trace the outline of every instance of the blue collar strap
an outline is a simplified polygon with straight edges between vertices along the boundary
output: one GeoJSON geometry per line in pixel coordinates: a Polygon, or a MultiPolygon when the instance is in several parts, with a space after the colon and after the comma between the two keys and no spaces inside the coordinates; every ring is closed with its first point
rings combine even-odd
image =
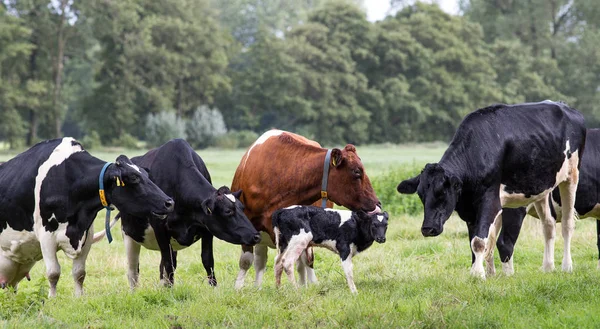
{"type": "Polygon", "coordinates": [[[321,195],[322,201],[322,208],[326,208],[327,199],[328,197],[327,190],[328,178],[330,163],[332,150],[328,148],[327,153],[324,162],[324,171],[322,181],[321,195]]]}
{"type": "Polygon", "coordinates": [[[106,235],[109,243],[113,242],[112,241],[112,236],[110,230],[110,213],[112,209],[107,202],[105,193],[103,179],[104,181],[104,175],[107,168],[113,163],[107,161],[103,167],[100,173],[99,178],[99,195],[102,206],[106,209],[105,228],[106,235]]]}

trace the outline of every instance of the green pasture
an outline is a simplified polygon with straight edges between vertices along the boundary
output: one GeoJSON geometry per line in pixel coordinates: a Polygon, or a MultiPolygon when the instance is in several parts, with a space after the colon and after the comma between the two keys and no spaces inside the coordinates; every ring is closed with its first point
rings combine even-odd
{"type": "MultiPolygon", "coordinates": [[[[515,254],[515,276],[505,277],[497,260],[497,275],[484,281],[470,277],[470,253],[466,227],[456,215],[449,220],[442,235],[435,238],[424,238],[419,231],[423,215],[409,216],[399,212],[391,214],[387,243],[375,245],[354,259],[354,277],[359,293],[355,296],[349,292],[338,256],[326,250],[316,249],[316,271],[319,284],[296,290],[283,278],[283,287],[279,290],[274,287],[273,264],[275,252],[270,250],[267,271],[261,290],[252,285],[254,271],[250,271],[242,291],[232,289],[238,270],[239,247],[219,241],[215,243],[216,275],[220,285],[215,289],[207,284],[200,256],[200,243],[179,253],[175,288],[161,288],[158,276],[159,253],[142,249],[139,288],[134,292],[129,291],[126,275],[126,260],[119,224],[112,230],[115,240],[111,245],[105,240],[93,246],[87,263],[86,294],[80,298],[74,298],[70,261],[61,253],[62,276],[58,284],[58,298],[48,300],[43,262],[38,263],[31,272],[32,282],[21,282],[18,293],[0,291],[0,318],[5,328],[192,328],[217,327],[248,328],[571,328],[600,327],[600,273],[597,269],[595,223],[586,219],[577,222],[573,244],[574,274],[561,273],[562,243],[559,224],[557,228],[556,251],[557,272],[542,273],[543,235],[537,219],[527,218],[515,254]]],[[[389,170],[399,170],[439,159],[443,151],[442,145],[381,146],[359,147],[358,151],[372,179],[388,189],[397,183],[382,184],[381,177],[389,177],[389,170]]],[[[202,150],[198,153],[203,157],[217,185],[229,184],[243,151],[202,150]]],[[[134,155],[142,152],[112,150],[91,152],[104,160],[114,160],[119,153],[134,155]]],[[[102,211],[94,225],[97,230],[102,228],[102,211]]],[[[10,155],[3,153],[0,160],[6,160],[10,155]]],[[[394,200],[402,201],[403,195],[394,200]]]]}

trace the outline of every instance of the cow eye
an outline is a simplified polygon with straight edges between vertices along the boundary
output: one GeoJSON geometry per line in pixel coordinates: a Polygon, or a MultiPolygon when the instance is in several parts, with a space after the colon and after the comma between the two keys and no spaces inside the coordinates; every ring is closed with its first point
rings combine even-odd
{"type": "Polygon", "coordinates": [[[227,210],[223,213],[227,216],[229,216],[233,215],[233,211],[231,210],[227,210]]]}
{"type": "Polygon", "coordinates": [[[355,169],[354,168],[353,173],[356,178],[360,178],[362,173],[363,172],[359,169],[355,169]]]}
{"type": "Polygon", "coordinates": [[[140,177],[136,175],[131,175],[133,176],[128,177],[128,182],[131,184],[138,184],[140,181],[140,177]]]}

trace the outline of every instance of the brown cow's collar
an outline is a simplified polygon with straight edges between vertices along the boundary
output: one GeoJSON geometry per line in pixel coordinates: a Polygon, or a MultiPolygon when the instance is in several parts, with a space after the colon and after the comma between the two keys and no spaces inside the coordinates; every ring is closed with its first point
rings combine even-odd
{"type": "Polygon", "coordinates": [[[328,198],[327,189],[328,180],[329,168],[329,162],[330,164],[332,150],[328,149],[325,157],[324,164],[324,171],[322,181],[321,195],[322,201],[322,208],[326,208],[326,203],[328,198]]]}

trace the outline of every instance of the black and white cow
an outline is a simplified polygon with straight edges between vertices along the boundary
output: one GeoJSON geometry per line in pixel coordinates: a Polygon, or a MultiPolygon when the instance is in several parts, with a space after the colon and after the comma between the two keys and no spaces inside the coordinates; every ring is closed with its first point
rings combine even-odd
{"type": "Polygon", "coordinates": [[[132,158],[133,163],[150,170],[150,179],[175,201],[175,209],[165,221],[121,211],[123,233],[128,260],[128,280],[132,289],[137,285],[139,274],[139,255],[141,246],[151,250],[161,251],[160,280],[166,285],[173,285],[177,251],[187,247],[202,238],[202,247],[201,258],[208,275],[209,284],[215,286],[217,282],[214,272],[213,243],[213,236],[231,243],[238,244],[253,245],[260,241],[260,235],[243,213],[243,204],[239,201],[240,191],[232,193],[226,186],[217,189],[212,186],[210,175],[203,161],[184,139],[174,139],[142,156],[132,158]]]}
{"type": "MultiPolygon", "coordinates": [[[[600,129],[587,129],[585,145],[585,155],[581,160],[581,164],[579,170],[579,182],[576,193],[575,209],[580,219],[589,218],[595,218],[597,226],[597,243],[599,255],[599,261],[598,266],[600,269],[600,129]]],[[[499,250],[511,250],[516,242],[525,214],[525,210],[520,215],[509,220],[510,228],[504,228],[498,240],[498,246],[499,250]]],[[[562,221],[562,217],[561,200],[559,190],[556,189],[551,193],[552,201],[551,213],[558,223],[562,221]]],[[[528,214],[539,218],[535,208],[530,206],[527,210],[528,214]]],[[[507,222],[506,218],[503,219],[503,225],[507,222]]]]}
{"type": "Polygon", "coordinates": [[[579,165],[584,147],[586,133],[583,116],[577,111],[562,103],[545,101],[538,103],[530,103],[511,105],[495,105],[475,111],[467,116],[459,126],[452,141],[439,163],[427,164],[420,175],[400,183],[396,189],[401,193],[417,193],[424,205],[424,219],[421,231],[424,236],[437,236],[443,231],[443,225],[454,209],[467,222],[471,246],[475,259],[471,270],[471,274],[485,278],[483,262],[484,255],[488,260],[493,254],[493,248],[502,220],[502,208],[517,208],[533,203],[543,219],[544,226],[545,246],[543,269],[547,271],[554,270],[554,255],[555,221],[551,216],[547,196],[557,185],[564,202],[562,231],[565,246],[562,267],[564,271],[572,271],[570,245],[574,224],[573,210],[579,173],[579,165]]]}
{"type": "MultiPolygon", "coordinates": [[[[97,213],[103,208],[99,194],[99,177],[106,162],[92,156],[73,138],[62,138],[39,143],[0,166],[0,285],[16,288],[37,261],[43,258],[50,287],[49,296],[55,296],[60,273],[60,267],[56,253],[61,249],[73,262],[72,274],[75,281],[75,294],[82,295],[85,276],[85,262],[92,243],[93,223],[97,213]]],[[[148,179],[147,173],[136,166],[126,156],[120,155],[115,162],[107,167],[103,177],[104,190],[107,202],[122,210],[142,216],[152,216],[165,219],[167,213],[173,210],[173,201],[148,179]],[[125,186],[117,187],[116,179],[123,182],[125,186]]]]}
{"type": "Polygon", "coordinates": [[[280,286],[282,271],[285,270],[290,282],[296,285],[293,268],[294,264],[299,258],[304,250],[310,246],[324,247],[340,255],[344,272],[351,292],[357,293],[353,278],[352,257],[370,247],[374,241],[384,244],[388,221],[388,212],[376,213],[370,215],[363,211],[354,212],[347,210],[339,210],[309,206],[292,206],[273,212],[272,219],[278,253],[275,263],[276,286],[280,286]]]}

